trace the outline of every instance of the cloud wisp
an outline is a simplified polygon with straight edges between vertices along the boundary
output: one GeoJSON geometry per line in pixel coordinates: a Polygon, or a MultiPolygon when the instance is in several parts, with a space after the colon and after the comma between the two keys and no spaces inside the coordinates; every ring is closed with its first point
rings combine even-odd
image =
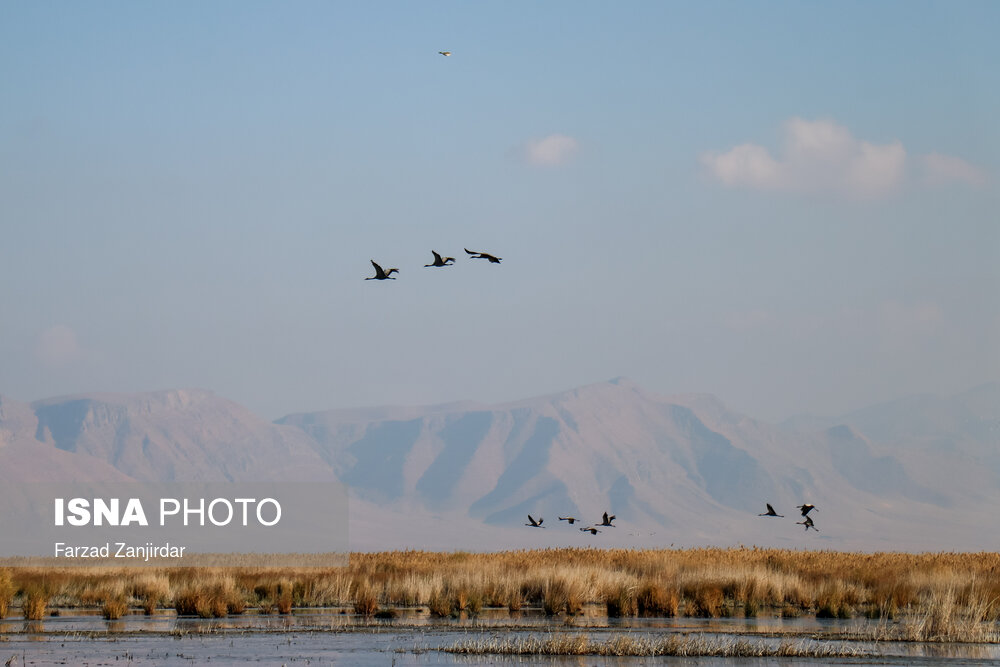
{"type": "Polygon", "coordinates": [[[579,149],[579,142],[575,138],[560,134],[553,134],[546,137],[529,141],[524,146],[523,154],[526,161],[530,164],[544,166],[555,166],[565,164],[574,158],[579,149]]]}
{"type": "Polygon", "coordinates": [[[920,162],[923,172],[923,181],[930,185],[945,185],[953,183],[962,183],[980,188],[985,185],[988,179],[987,174],[984,170],[960,158],[936,153],[931,153],[921,157],[920,162]]]}
{"type": "MultiPolygon", "coordinates": [[[[738,145],[725,152],[705,152],[700,157],[702,163],[713,177],[728,187],[739,187],[776,192],[832,193],[857,198],[870,198],[884,196],[896,191],[907,179],[908,153],[900,141],[878,144],[857,138],[848,128],[830,120],[807,120],[795,117],[785,122],[783,130],[783,144],[777,156],[760,144],[748,143],[738,145]]],[[[934,186],[957,183],[980,187],[988,181],[986,172],[960,158],[936,153],[919,156],[918,162],[923,174],[922,184],[934,186]]]]}
{"type": "Polygon", "coordinates": [[[907,153],[899,140],[881,145],[855,138],[849,129],[829,120],[810,121],[793,117],[784,125],[784,144],[780,155],[776,157],[765,147],[751,143],[739,145],[723,153],[709,152],[702,154],[701,161],[716,178],[727,186],[776,191],[803,192],[835,192],[864,197],[883,195],[897,188],[903,180],[907,153]]]}

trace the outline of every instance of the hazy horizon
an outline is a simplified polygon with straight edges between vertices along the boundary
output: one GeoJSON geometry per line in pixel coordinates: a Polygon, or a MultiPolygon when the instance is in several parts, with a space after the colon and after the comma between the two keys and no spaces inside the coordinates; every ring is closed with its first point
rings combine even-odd
{"type": "MultiPolygon", "coordinates": [[[[495,401],[482,401],[474,398],[458,399],[451,401],[438,401],[423,403],[388,403],[348,406],[329,406],[316,409],[295,409],[274,417],[251,410],[257,416],[272,422],[277,422],[286,417],[302,414],[342,410],[358,410],[388,408],[433,408],[441,406],[468,404],[494,408],[607,384],[616,384],[622,381],[635,382],[631,377],[619,376],[606,380],[495,401]]],[[[884,400],[856,406],[842,412],[834,413],[802,412],[789,414],[781,419],[773,420],[741,410],[722,397],[712,392],[674,392],[670,393],[652,392],[664,398],[707,395],[719,399],[728,409],[751,418],[777,425],[797,417],[838,418],[871,408],[875,408],[910,398],[925,396],[940,398],[949,398],[1000,385],[1000,381],[992,380],[953,392],[916,392],[889,397],[884,400]]],[[[97,398],[103,395],[124,397],[178,391],[204,391],[220,398],[242,405],[231,397],[206,387],[163,387],[163,388],[132,392],[98,391],[87,391],[25,399],[0,392],[0,397],[6,397],[27,404],[57,402],[78,397],[89,396],[97,398]]],[[[648,387],[638,385],[642,390],[648,387]]]]}
{"type": "Polygon", "coordinates": [[[989,2],[775,4],[554,2],[542,4],[218,3],[197,8],[112,2],[95,5],[10,3],[0,6],[0,76],[8,93],[0,115],[0,392],[23,402],[76,393],[206,388],[272,420],[292,412],[391,405],[417,406],[471,400],[495,405],[625,376],[657,394],[712,392],[734,410],[776,423],[795,414],[837,415],[913,393],[954,394],[1000,378],[1000,89],[995,84],[999,6],[989,2]],[[400,269],[395,281],[371,281],[371,260],[400,269]],[[427,269],[432,249],[457,259],[455,267],[427,269]],[[500,265],[467,257],[464,248],[498,254],[500,265]]]}

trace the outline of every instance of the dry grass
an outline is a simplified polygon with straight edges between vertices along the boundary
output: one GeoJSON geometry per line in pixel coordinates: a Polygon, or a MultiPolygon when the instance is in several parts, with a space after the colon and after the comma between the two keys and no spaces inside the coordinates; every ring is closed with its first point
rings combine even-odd
{"type": "Polygon", "coordinates": [[[642,616],[663,617],[674,617],[678,615],[680,600],[680,593],[675,589],[665,587],[656,582],[647,582],[638,591],[636,600],[638,614],[642,616]]]}
{"type": "Polygon", "coordinates": [[[153,615],[159,606],[170,597],[170,579],[166,576],[161,574],[139,573],[130,582],[130,592],[147,615],[153,615]]]}
{"type": "Polygon", "coordinates": [[[360,581],[355,592],[353,606],[355,613],[365,616],[371,616],[375,614],[378,609],[378,600],[373,588],[360,581]]]}
{"type": "Polygon", "coordinates": [[[492,553],[397,552],[353,554],[347,567],[313,568],[40,568],[23,567],[0,569],[0,613],[9,613],[10,606],[37,608],[43,596],[47,606],[101,608],[111,591],[123,593],[128,604],[152,613],[158,606],[171,606],[184,614],[217,616],[241,613],[247,606],[286,614],[298,606],[355,608],[360,613],[401,606],[428,606],[433,615],[476,614],[483,606],[516,610],[531,606],[551,614],[579,614],[585,606],[605,606],[610,615],[696,616],[757,615],[865,616],[884,619],[897,618],[910,624],[913,637],[987,636],[994,631],[1000,607],[1000,553],[872,554],[746,548],[705,550],[640,550],[554,549],[492,553]]]}
{"type": "Polygon", "coordinates": [[[773,645],[762,641],[710,639],[690,636],[638,637],[627,635],[615,635],[603,641],[594,641],[585,635],[553,635],[543,638],[531,636],[518,639],[492,637],[487,639],[461,642],[440,650],[451,653],[479,655],[556,655],[638,656],[727,657],[804,657],[813,658],[856,657],[868,655],[860,649],[834,645],[805,642],[794,643],[786,641],[773,645]]]}
{"type": "Polygon", "coordinates": [[[885,641],[1000,643],[1000,629],[997,624],[996,611],[996,598],[992,596],[992,591],[980,590],[980,597],[960,605],[955,590],[950,588],[928,594],[919,607],[919,611],[898,624],[881,623],[845,633],[844,637],[856,640],[885,641]]]}
{"type": "Polygon", "coordinates": [[[25,619],[31,621],[38,621],[44,618],[50,598],[50,596],[42,587],[33,587],[25,592],[24,601],[22,605],[23,614],[25,619]]]}
{"type": "Polygon", "coordinates": [[[119,594],[107,597],[101,607],[101,612],[105,619],[112,620],[119,619],[127,613],[129,608],[128,602],[126,598],[123,594],[119,594]]]}
{"type": "Polygon", "coordinates": [[[8,569],[0,568],[0,620],[6,617],[8,613],[14,597],[16,590],[13,584],[10,571],[8,569]]]}
{"type": "Polygon", "coordinates": [[[635,586],[626,584],[610,585],[606,590],[604,596],[605,605],[608,617],[615,618],[629,616],[634,616],[638,613],[635,586]]]}

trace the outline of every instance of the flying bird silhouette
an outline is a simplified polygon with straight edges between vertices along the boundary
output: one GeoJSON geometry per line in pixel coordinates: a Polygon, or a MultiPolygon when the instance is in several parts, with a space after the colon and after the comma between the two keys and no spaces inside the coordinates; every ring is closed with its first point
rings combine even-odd
{"type": "Polygon", "coordinates": [[[811,528],[819,532],[817,528],[815,528],[813,521],[810,517],[806,516],[804,522],[796,522],[797,525],[804,525],[807,532],[811,528]]]}
{"type": "Polygon", "coordinates": [[[533,519],[529,513],[528,518],[530,523],[527,523],[523,525],[534,527],[542,528],[542,524],[544,519],[541,516],[537,521],[533,519]]]}
{"type": "Polygon", "coordinates": [[[782,517],[785,515],[780,515],[776,513],[772,506],[768,503],[766,503],[767,511],[768,512],[764,513],[758,514],[758,516],[767,516],[778,517],[782,517]]]}
{"type": "Polygon", "coordinates": [[[396,280],[390,275],[395,272],[397,273],[400,271],[396,268],[391,268],[387,270],[383,270],[383,268],[372,259],[371,262],[376,272],[375,276],[365,278],[365,280],[385,280],[387,279],[396,280]]]}
{"type": "Polygon", "coordinates": [[[611,522],[616,518],[614,515],[609,516],[607,512],[604,512],[603,517],[603,522],[597,525],[615,527],[611,522]]]}
{"type": "Polygon", "coordinates": [[[448,51],[439,51],[438,53],[444,56],[450,56],[452,52],[448,51]]]}
{"type": "Polygon", "coordinates": [[[449,266],[449,263],[453,264],[455,262],[455,258],[451,257],[446,257],[442,258],[440,254],[433,250],[431,251],[434,256],[434,260],[432,264],[424,265],[424,267],[438,267],[449,266]]]}
{"type": "Polygon", "coordinates": [[[817,509],[814,505],[810,504],[804,504],[796,507],[801,510],[801,516],[807,516],[810,511],[814,509],[817,509]]]}
{"type": "Polygon", "coordinates": [[[471,251],[466,248],[465,252],[472,256],[472,258],[480,258],[487,259],[491,263],[500,263],[502,258],[497,257],[491,254],[483,252],[477,252],[471,251]]]}
{"type": "Polygon", "coordinates": [[[574,517],[569,516],[571,517],[558,517],[558,520],[562,521],[566,521],[570,524],[568,525],[572,525],[578,520],[574,517]]]}
{"type": "Polygon", "coordinates": [[[597,533],[602,532],[596,527],[592,526],[590,527],[582,527],[578,529],[582,532],[587,532],[589,531],[592,535],[596,535],[597,533]]]}

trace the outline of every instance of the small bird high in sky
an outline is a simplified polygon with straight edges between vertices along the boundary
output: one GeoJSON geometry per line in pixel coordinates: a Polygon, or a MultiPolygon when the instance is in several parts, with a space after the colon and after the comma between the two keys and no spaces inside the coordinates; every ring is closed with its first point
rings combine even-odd
{"type": "Polygon", "coordinates": [[[582,532],[589,532],[593,535],[595,535],[600,532],[603,532],[597,529],[599,528],[592,526],[589,527],[582,527],[578,529],[582,532]]]}
{"type": "Polygon", "coordinates": [[[577,520],[576,518],[571,516],[569,517],[561,517],[561,516],[557,519],[561,521],[566,521],[571,525],[573,525],[577,520]]]}
{"type": "Polygon", "coordinates": [[[542,524],[544,519],[541,517],[536,521],[529,513],[528,517],[529,523],[523,524],[527,526],[542,528],[542,524]]]}
{"type": "Polygon", "coordinates": [[[452,55],[450,51],[439,51],[438,53],[444,56],[450,56],[452,55]]]}
{"type": "Polygon", "coordinates": [[[801,510],[801,516],[807,516],[810,511],[814,509],[817,509],[814,505],[810,504],[804,504],[796,507],[801,510]]]}
{"type": "Polygon", "coordinates": [[[604,512],[603,517],[603,522],[599,526],[604,526],[615,527],[611,522],[616,518],[615,515],[610,515],[606,512],[604,512]]]}

